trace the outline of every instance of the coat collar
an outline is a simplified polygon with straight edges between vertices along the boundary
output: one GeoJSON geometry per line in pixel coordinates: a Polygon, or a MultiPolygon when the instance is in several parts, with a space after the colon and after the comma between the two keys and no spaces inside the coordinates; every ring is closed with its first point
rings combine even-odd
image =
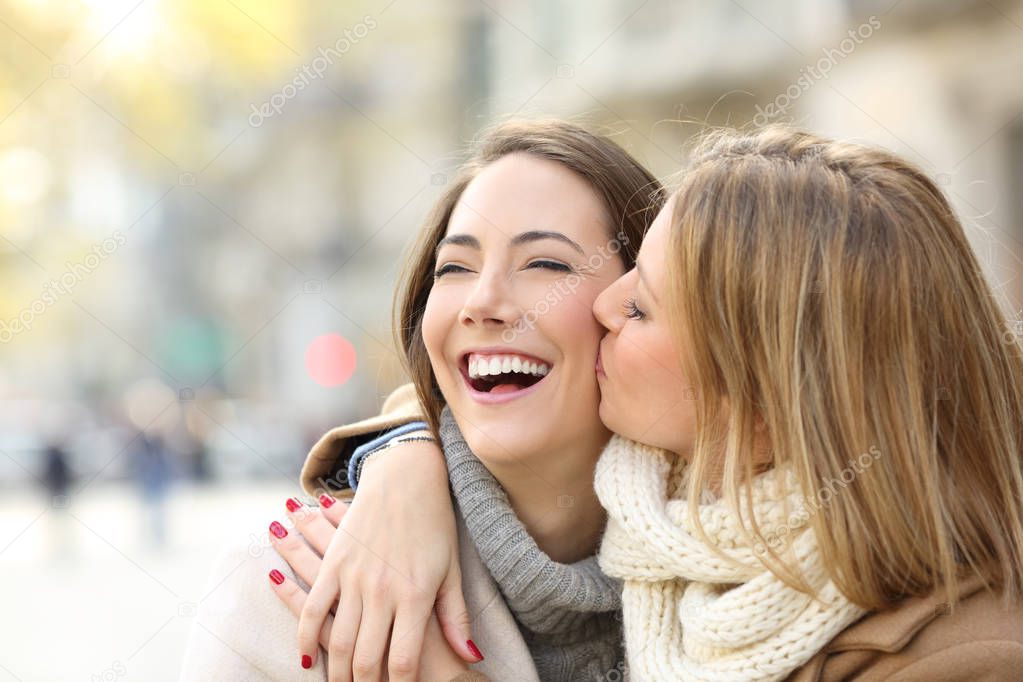
{"type": "MultiPolygon", "coordinates": [[[[938,590],[928,596],[908,598],[889,609],[868,614],[838,635],[823,651],[830,653],[860,649],[868,649],[891,653],[901,651],[923,627],[940,616],[948,615],[951,611],[942,591],[938,590]]],[[[984,580],[975,575],[960,581],[959,600],[966,599],[984,587],[984,580]]]]}

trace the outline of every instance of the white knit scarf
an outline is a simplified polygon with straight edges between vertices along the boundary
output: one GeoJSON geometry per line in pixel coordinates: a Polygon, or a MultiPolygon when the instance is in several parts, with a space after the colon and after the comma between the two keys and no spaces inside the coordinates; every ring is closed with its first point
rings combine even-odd
{"type": "Polygon", "coordinates": [[[785,538],[776,551],[790,547],[807,580],[818,592],[817,599],[789,587],[761,563],[762,547],[753,547],[742,538],[740,521],[722,500],[704,500],[699,507],[700,519],[709,538],[735,562],[727,561],[710,549],[700,538],[690,517],[687,502],[688,470],[676,455],[614,436],[596,466],[595,489],[610,518],[598,559],[606,574],[624,580],[623,603],[626,652],[632,680],[704,680],[709,681],[780,680],[805,663],[840,632],[866,612],[839,593],[821,565],[814,534],[806,524],[805,506],[793,476],[774,469],[755,477],[752,484],[753,512],[763,535],[785,538]]]}

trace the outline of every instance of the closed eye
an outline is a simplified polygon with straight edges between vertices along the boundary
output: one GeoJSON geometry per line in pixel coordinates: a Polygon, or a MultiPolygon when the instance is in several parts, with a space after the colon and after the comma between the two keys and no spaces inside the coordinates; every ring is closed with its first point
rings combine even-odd
{"type": "Polygon", "coordinates": [[[560,272],[570,272],[573,270],[570,266],[560,262],[547,260],[538,260],[530,262],[527,266],[527,268],[539,268],[552,270],[560,272]]]}
{"type": "Polygon", "coordinates": [[[435,279],[441,277],[447,274],[461,272],[469,272],[468,268],[452,263],[447,263],[436,270],[434,274],[435,279]]]}
{"type": "Polygon", "coordinates": [[[623,307],[625,316],[630,319],[641,320],[646,316],[644,312],[638,308],[635,298],[631,298],[626,300],[623,307]]]}

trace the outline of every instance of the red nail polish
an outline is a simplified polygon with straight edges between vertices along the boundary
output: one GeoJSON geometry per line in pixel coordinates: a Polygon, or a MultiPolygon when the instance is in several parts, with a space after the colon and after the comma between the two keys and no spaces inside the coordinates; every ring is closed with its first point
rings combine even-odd
{"type": "Polygon", "coordinates": [[[312,660],[310,656],[303,653],[301,661],[302,668],[306,669],[310,669],[312,666],[312,660]]]}
{"type": "Polygon", "coordinates": [[[283,526],[283,525],[276,521],[275,521],[270,524],[270,532],[276,537],[280,539],[284,538],[288,535],[287,531],[283,526]]]}
{"type": "Polygon", "coordinates": [[[279,585],[283,583],[285,578],[282,573],[276,569],[274,569],[269,572],[269,577],[275,584],[279,585]]]}
{"type": "Polygon", "coordinates": [[[322,507],[326,508],[330,508],[335,502],[334,498],[326,494],[322,494],[318,497],[322,507]]]}
{"type": "Polygon", "coordinates": [[[289,498],[286,502],[286,506],[289,512],[294,512],[303,506],[301,502],[295,498],[289,498]]]}
{"type": "Polygon", "coordinates": [[[472,639],[467,640],[467,645],[470,650],[480,661],[484,660],[484,657],[472,639]]]}

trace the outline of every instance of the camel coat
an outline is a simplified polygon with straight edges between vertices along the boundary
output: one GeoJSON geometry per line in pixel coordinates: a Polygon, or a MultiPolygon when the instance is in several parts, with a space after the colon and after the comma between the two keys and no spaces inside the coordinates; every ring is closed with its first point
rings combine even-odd
{"type": "MultiPolygon", "coordinates": [[[[884,680],[972,681],[1023,680],[1023,603],[1004,609],[999,597],[983,589],[980,579],[973,578],[964,583],[959,604],[952,610],[937,596],[910,598],[889,609],[868,614],[844,630],[807,663],[789,676],[790,682],[825,682],[854,679],[861,681],[884,680]]],[[[310,453],[301,472],[302,486],[310,493],[324,488],[323,481],[330,478],[340,460],[344,461],[364,438],[423,417],[413,387],[410,383],[394,391],[385,403],[381,415],[359,423],[335,428],[323,436],[310,453]]],[[[501,611],[500,625],[482,641],[481,648],[488,657],[494,652],[500,656],[510,643],[499,632],[512,636],[511,655],[524,666],[529,657],[506,606],[501,611]],[[487,639],[495,643],[488,652],[487,639]]],[[[471,565],[477,571],[469,576],[463,556],[463,577],[467,600],[471,592],[480,591],[477,607],[488,594],[501,601],[491,578],[477,556],[471,565]]],[[[488,672],[494,680],[513,679],[502,675],[515,667],[508,667],[503,671],[488,672]]],[[[462,527],[459,540],[463,547],[468,544],[462,527]]],[[[340,491],[338,497],[350,496],[350,491],[340,491]]],[[[338,478],[346,485],[343,472],[338,478]]]]}
{"type": "Polygon", "coordinates": [[[1023,680],[1023,604],[1005,610],[999,596],[985,590],[980,579],[975,577],[963,582],[960,602],[952,609],[937,595],[906,599],[893,608],[868,614],[842,632],[805,665],[790,676],[791,682],[808,682],[820,680],[887,680],[907,682],[917,680],[933,682],[1023,680]]]}

